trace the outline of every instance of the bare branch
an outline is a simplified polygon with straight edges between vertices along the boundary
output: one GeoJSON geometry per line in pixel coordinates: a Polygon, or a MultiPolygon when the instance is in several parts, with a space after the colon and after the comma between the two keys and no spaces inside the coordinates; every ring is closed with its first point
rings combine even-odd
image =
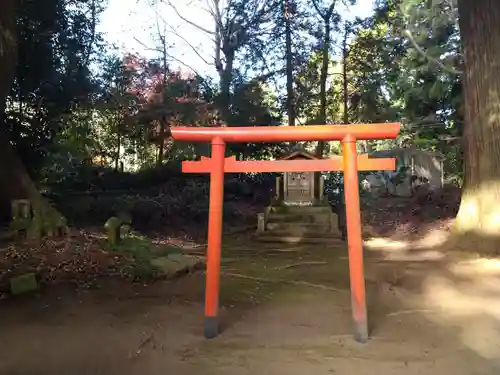
{"type": "Polygon", "coordinates": [[[212,15],[215,23],[217,27],[215,33],[219,35],[223,29],[222,17],[221,15],[220,8],[220,4],[219,0],[213,0],[214,6],[214,12],[212,15]]]}
{"type": "Polygon", "coordinates": [[[337,2],[336,0],[332,0],[328,8],[328,10],[324,14],[319,5],[318,0],[312,0],[312,2],[313,6],[320,17],[326,22],[328,22],[332,16],[334,10],[337,2]]]}
{"type": "MultiPolygon", "coordinates": [[[[216,70],[220,75],[223,68],[221,59],[222,39],[221,33],[223,28],[222,27],[221,20],[218,16],[214,19],[215,23],[215,28],[214,35],[215,33],[214,48],[214,63],[216,70]]],[[[219,8],[219,0],[214,0],[214,7],[218,12],[219,8]]]]}
{"type": "Polygon", "coordinates": [[[162,59],[164,72],[163,73],[163,83],[166,87],[167,81],[167,76],[168,66],[167,55],[168,57],[167,50],[167,45],[165,35],[165,28],[163,33],[161,32],[160,27],[158,12],[156,18],[157,33],[161,43],[161,47],[162,51],[161,55],[162,59]]]}
{"type": "Polygon", "coordinates": [[[442,69],[448,72],[449,73],[457,75],[461,75],[464,73],[463,72],[454,68],[450,66],[447,66],[444,64],[438,59],[431,56],[424,51],[418,44],[415,40],[410,30],[407,29],[405,32],[408,37],[408,39],[412,45],[417,51],[419,53],[425,58],[429,61],[437,65],[442,69]]]}
{"type": "Polygon", "coordinates": [[[167,54],[168,57],[184,66],[193,72],[196,76],[201,77],[203,77],[200,73],[191,66],[186,63],[183,61],[169,54],[167,54]]]}
{"type": "MultiPolygon", "coordinates": [[[[181,60],[167,53],[166,56],[171,59],[179,63],[187,68],[192,71],[195,75],[199,77],[203,77],[198,71],[188,64],[181,60]]],[[[145,44],[135,37],[134,36],[134,40],[143,46],[146,50],[155,51],[161,53],[163,53],[163,51],[157,48],[151,48],[149,47],[145,44]]]]}
{"type": "Polygon", "coordinates": [[[204,10],[208,13],[216,20],[217,16],[217,10],[218,4],[212,0],[206,0],[204,1],[207,7],[202,9],[204,10]]]}
{"type": "Polygon", "coordinates": [[[162,53],[162,50],[158,48],[153,48],[148,46],[137,38],[135,37],[133,37],[135,41],[141,45],[141,46],[147,50],[162,53]]]}
{"type": "Polygon", "coordinates": [[[181,15],[177,8],[174,6],[170,0],[164,0],[168,6],[169,5],[171,7],[180,19],[201,31],[207,34],[211,35],[215,35],[215,32],[209,30],[201,26],[181,15]]]}
{"type": "Polygon", "coordinates": [[[312,3],[315,9],[320,16],[321,18],[325,18],[325,17],[322,12],[317,1],[318,0],[312,0],[312,3]]]}
{"type": "MultiPolygon", "coordinates": [[[[226,6],[225,9],[227,13],[231,8],[232,10],[233,4],[233,0],[227,0],[226,6]]],[[[221,13],[221,16],[224,16],[224,8],[221,13]]]]}
{"type": "Polygon", "coordinates": [[[214,18],[215,18],[215,14],[214,10],[210,8],[210,6],[207,7],[201,6],[202,9],[209,14],[214,18]]]}
{"type": "Polygon", "coordinates": [[[185,38],[180,34],[170,25],[168,25],[173,33],[178,37],[184,41],[191,49],[205,64],[209,65],[213,65],[213,63],[208,62],[198,51],[198,49],[194,46],[185,38]]]}
{"type": "Polygon", "coordinates": [[[155,10],[158,19],[159,17],[164,24],[164,25],[168,27],[171,31],[171,32],[184,41],[203,62],[208,65],[213,65],[210,63],[199,53],[197,48],[195,47],[184,37],[171,25],[169,24],[157,10],[155,10]]]}
{"type": "Polygon", "coordinates": [[[332,17],[333,12],[335,8],[336,2],[336,0],[332,0],[332,1],[329,7],[326,15],[325,15],[328,20],[332,17]]]}
{"type": "Polygon", "coordinates": [[[164,33],[161,32],[160,27],[158,13],[155,15],[157,15],[156,20],[157,34],[159,38],[162,45],[162,50],[165,50],[166,48],[166,42],[165,38],[164,33]]]}

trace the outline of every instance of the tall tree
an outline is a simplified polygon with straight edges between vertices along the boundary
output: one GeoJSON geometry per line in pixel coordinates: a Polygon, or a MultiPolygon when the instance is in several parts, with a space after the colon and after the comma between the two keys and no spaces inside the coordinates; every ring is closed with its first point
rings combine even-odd
{"type": "Polygon", "coordinates": [[[349,55],[348,42],[348,38],[350,34],[350,22],[345,22],[344,25],[343,35],[342,42],[342,70],[343,92],[343,123],[348,125],[349,121],[349,110],[348,106],[349,102],[348,79],[348,59],[349,55]]]}
{"type": "MultiPolygon", "coordinates": [[[[270,1],[252,0],[234,0],[230,1],[210,0],[206,2],[208,15],[213,21],[213,30],[207,29],[193,21],[187,16],[181,13],[170,0],[165,0],[173,10],[183,21],[207,35],[214,42],[214,57],[213,64],[219,76],[219,93],[217,99],[222,117],[226,122],[230,115],[231,86],[234,78],[237,53],[246,49],[252,52],[256,51],[255,45],[264,46],[263,39],[267,36],[266,25],[270,19],[271,15],[277,8],[277,0],[270,1]]],[[[259,51],[259,56],[262,56],[262,51],[259,51]]]]}
{"type": "Polygon", "coordinates": [[[288,126],[295,126],[296,115],[295,110],[295,101],[293,69],[292,36],[292,19],[295,7],[295,4],[288,0],[283,1],[284,6],[283,9],[285,28],[285,49],[286,71],[286,87],[287,91],[286,102],[288,122],[288,126]]]}
{"type": "Polygon", "coordinates": [[[476,232],[485,236],[500,236],[499,208],[500,202],[500,68],[497,62],[500,60],[500,3],[495,0],[458,0],[458,8],[465,67],[464,83],[465,87],[465,103],[464,153],[465,173],[462,200],[456,222],[455,228],[462,232],[476,232]]]}
{"type": "Polygon", "coordinates": [[[52,124],[60,125],[55,119],[65,111],[70,111],[74,104],[86,99],[89,93],[88,67],[97,36],[95,32],[95,26],[99,11],[94,0],[82,1],[77,3],[55,0],[44,2],[24,2],[15,0],[1,1],[0,10],[0,150],[0,165],[3,183],[0,187],[4,201],[14,199],[29,199],[33,207],[38,234],[53,232],[59,227],[63,219],[42,197],[19,156],[19,139],[29,137],[38,131],[46,138],[52,138],[57,131],[57,127],[51,128],[52,124]]]}
{"type": "MultiPolygon", "coordinates": [[[[313,6],[323,23],[322,40],[320,44],[322,60],[320,74],[320,104],[318,118],[318,122],[321,124],[326,124],[327,98],[327,81],[330,56],[331,40],[332,18],[334,15],[336,0],[332,0],[324,6],[320,0],[312,0],[313,6]]],[[[321,140],[317,145],[316,153],[318,157],[322,157],[324,152],[325,143],[321,140]]]]}
{"type": "Polygon", "coordinates": [[[37,216],[37,220],[47,232],[55,232],[63,220],[61,216],[57,211],[47,204],[40,194],[9,139],[5,123],[5,112],[6,98],[11,86],[16,66],[18,49],[18,37],[16,27],[16,16],[20,2],[13,0],[8,0],[0,3],[0,127],[0,146],[1,152],[0,157],[1,181],[0,190],[2,197],[10,199],[30,199],[37,216]]]}
{"type": "Polygon", "coordinates": [[[26,170],[23,165],[9,139],[5,125],[5,114],[6,98],[9,92],[14,76],[15,69],[17,61],[18,45],[18,39],[16,25],[16,16],[20,2],[16,0],[8,0],[0,2],[0,127],[0,145],[3,155],[0,156],[0,165],[3,183],[1,187],[3,195],[12,198],[27,198],[25,197],[36,195],[36,189],[26,170]]]}

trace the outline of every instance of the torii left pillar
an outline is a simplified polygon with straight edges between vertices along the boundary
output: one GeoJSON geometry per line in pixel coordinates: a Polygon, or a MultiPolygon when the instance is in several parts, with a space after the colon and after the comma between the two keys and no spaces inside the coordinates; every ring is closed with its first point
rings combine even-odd
{"type": "Polygon", "coordinates": [[[209,219],[208,228],[207,273],[205,291],[205,311],[204,332],[205,338],[215,338],[219,333],[219,320],[218,320],[220,281],[220,268],[223,222],[223,203],[225,148],[225,141],[220,137],[216,137],[212,139],[212,151],[211,155],[213,162],[210,180],[209,219]]]}

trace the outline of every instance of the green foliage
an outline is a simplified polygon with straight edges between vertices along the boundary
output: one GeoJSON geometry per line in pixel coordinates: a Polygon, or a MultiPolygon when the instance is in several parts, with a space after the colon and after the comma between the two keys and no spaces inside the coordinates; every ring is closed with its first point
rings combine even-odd
{"type": "MultiPolygon", "coordinates": [[[[18,11],[19,47],[18,66],[6,107],[6,128],[23,160],[45,193],[55,199],[73,223],[91,217],[100,222],[122,211],[131,212],[133,221],[145,225],[190,217],[194,219],[205,218],[207,213],[208,176],[181,176],[180,161],[208,154],[207,146],[173,142],[168,136],[168,127],[174,125],[197,126],[256,126],[282,123],[285,112],[285,15],[292,28],[295,107],[298,123],[318,123],[320,110],[320,77],[326,28],[320,14],[330,8],[330,1],[288,1],[286,10],[282,1],[237,0],[225,3],[219,26],[221,63],[217,79],[180,72],[169,58],[170,48],[164,35],[156,35],[163,43],[156,56],[146,57],[132,53],[122,56],[105,44],[95,25],[104,6],[88,0],[76,1],[50,0],[46,2],[28,2],[18,11]]],[[[368,152],[395,146],[411,146],[443,153],[448,177],[460,182],[462,166],[458,143],[449,141],[461,137],[463,123],[460,43],[455,14],[447,1],[409,0],[380,0],[374,13],[366,19],[347,22],[334,11],[329,23],[331,35],[326,95],[326,121],[334,124],[343,120],[344,96],[342,41],[348,35],[345,51],[349,120],[354,123],[400,121],[404,124],[398,141],[365,142],[359,151],[368,152]]],[[[236,175],[226,187],[228,202],[239,196],[252,197],[254,188],[265,190],[274,183],[268,174],[245,178],[236,175]]],[[[289,148],[288,144],[229,144],[229,152],[245,159],[275,158],[289,148]]],[[[331,144],[331,152],[338,152],[338,145],[331,144]]]]}
{"type": "Polygon", "coordinates": [[[75,105],[90,101],[92,96],[98,89],[90,71],[90,64],[94,61],[96,49],[102,47],[102,39],[95,31],[96,22],[103,8],[94,1],[74,1],[50,0],[42,2],[33,1],[25,2],[19,9],[17,20],[18,28],[18,47],[19,51],[17,69],[6,107],[6,125],[10,132],[10,136],[25,163],[35,172],[42,166],[44,157],[51,152],[57,134],[64,126],[61,115],[71,112],[75,105]]]}
{"type": "MultiPolygon", "coordinates": [[[[441,152],[445,157],[445,172],[450,179],[458,179],[462,169],[461,160],[455,140],[461,137],[463,120],[461,86],[461,76],[457,73],[461,67],[460,46],[456,14],[448,2],[417,0],[385,0],[377,2],[379,6],[373,16],[357,24],[355,37],[350,46],[349,66],[353,79],[350,83],[356,101],[350,103],[351,118],[357,118],[359,122],[401,121],[403,126],[397,146],[414,146],[420,149],[441,152]]],[[[386,148],[390,146],[390,142],[377,142],[377,148],[386,148]]]]}
{"type": "Polygon", "coordinates": [[[110,251],[126,256],[132,260],[131,264],[125,269],[125,273],[137,280],[146,280],[155,278],[158,274],[157,269],[153,266],[151,261],[156,257],[167,254],[171,251],[169,246],[160,246],[153,244],[149,238],[136,234],[130,234],[118,243],[108,244],[110,251]]]}

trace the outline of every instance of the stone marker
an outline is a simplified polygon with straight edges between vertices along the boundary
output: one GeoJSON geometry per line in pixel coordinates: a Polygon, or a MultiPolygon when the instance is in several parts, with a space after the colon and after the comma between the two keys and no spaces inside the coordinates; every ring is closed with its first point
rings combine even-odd
{"type": "Polygon", "coordinates": [[[9,279],[10,285],[10,290],[12,295],[18,295],[38,290],[38,284],[35,273],[27,273],[22,275],[14,277],[9,279]]]}
{"type": "Polygon", "coordinates": [[[115,246],[120,242],[121,238],[121,220],[116,217],[110,217],[106,222],[104,226],[106,230],[108,241],[111,246],[115,246]]]}

